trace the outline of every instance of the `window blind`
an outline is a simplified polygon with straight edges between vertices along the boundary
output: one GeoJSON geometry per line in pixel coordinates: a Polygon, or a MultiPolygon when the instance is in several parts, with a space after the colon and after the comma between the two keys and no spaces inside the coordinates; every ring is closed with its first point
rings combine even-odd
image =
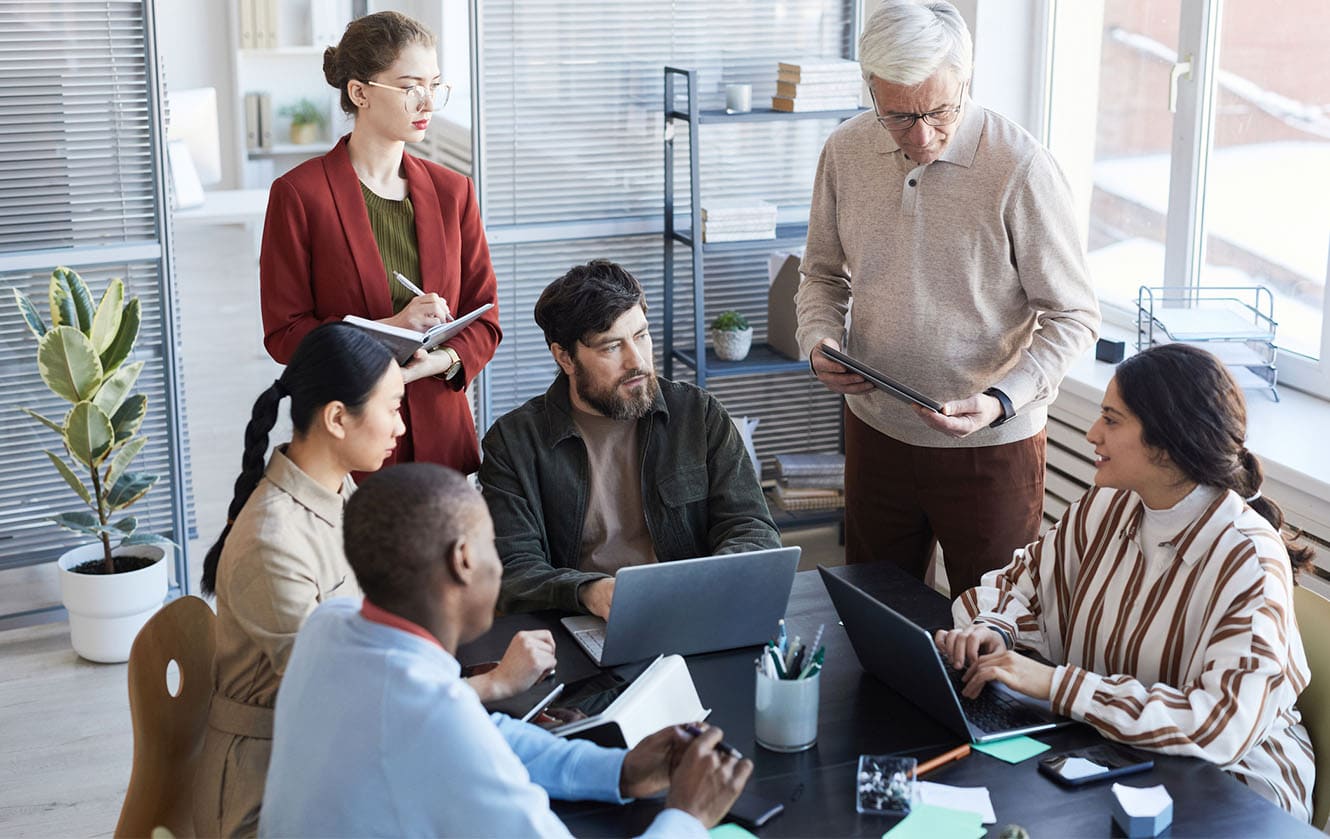
{"type": "Polygon", "coordinates": [[[0,406],[6,418],[0,425],[0,569],[46,562],[87,539],[54,526],[48,516],[84,508],[42,453],[45,448],[64,454],[56,435],[16,411],[22,405],[52,418],[63,417],[69,405],[48,392],[35,367],[37,342],[23,325],[8,288],[22,289],[45,315],[50,270],[61,264],[79,271],[98,300],[111,277],[120,276],[142,305],[142,323],[134,359],[146,362],[135,390],[148,396],[148,412],[141,431],[149,440],[132,468],[161,475],[159,483],[130,510],[143,528],[166,534],[179,544],[175,577],[179,583],[192,513],[177,358],[176,311],[166,234],[160,122],[155,104],[160,99],[149,0],[0,0],[0,127],[0,290],[0,406]]]}
{"type": "MultiPolygon", "coordinates": [[[[662,237],[657,233],[663,224],[663,68],[666,64],[699,69],[702,108],[723,108],[725,83],[750,82],[756,106],[774,94],[777,62],[789,58],[850,55],[853,3],[840,0],[791,0],[782,4],[595,0],[486,0],[472,10],[479,15],[480,189],[487,227],[502,231],[502,242],[493,247],[505,339],[489,369],[488,418],[499,416],[546,387],[556,370],[530,313],[540,290],[572,265],[597,257],[616,259],[635,273],[647,289],[659,370],[662,333],[662,237]],[[550,242],[550,230],[569,224],[570,238],[550,242]],[[526,226],[542,226],[539,242],[522,240],[526,226]],[[587,229],[605,231],[587,239],[587,229]]],[[[759,198],[777,203],[788,220],[805,219],[818,153],[835,121],[793,121],[777,123],[705,126],[700,137],[702,198],[759,198]]],[[[779,451],[820,451],[837,449],[839,399],[814,382],[798,377],[752,376],[708,382],[733,414],[761,418],[755,442],[763,459],[779,451]]],[[[756,342],[765,339],[768,242],[750,250],[708,256],[706,316],[737,307],[754,323],[756,342]]],[[[691,330],[687,253],[676,253],[676,337],[691,330]]],[[[687,169],[677,167],[675,191],[680,209],[688,197],[687,169]]],[[[687,160],[686,133],[680,130],[675,159],[687,160]]],[[[690,372],[676,368],[676,378],[689,380],[690,372]]]]}

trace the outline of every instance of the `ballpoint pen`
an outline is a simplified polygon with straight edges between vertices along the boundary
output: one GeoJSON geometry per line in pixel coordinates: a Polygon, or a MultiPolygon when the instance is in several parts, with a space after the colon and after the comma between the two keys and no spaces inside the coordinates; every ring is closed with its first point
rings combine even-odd
{"type": "MultiPolygon", "coordinates": [[[[423,296],[425,292],[398,271],[393,271],[393,275],[397,282],[416,296],[423,296]]],[[[450,311],[446,301],[440,298],[442,304],[445,312],[445,320],[452,320],[450,311]]]]}
{"type": "MultiPolygon", "coordinates": [[[[715,750],[733,757],[737,760],[741,760],[743,757],[742,753],[730,745],[722,741],[716,744],[715,750]]],[[[685,723],[680,727],[688,734],[695,738],[703,735],[703,730],[693,723],[685,723]]]]}
{"type": "Polygon", "coordinates": [[[971,746],[967,743],[946,752],[918,765],[913,773],[916,778],[939,767],[948,762],[961,759],[971,754],[971,746]]]}

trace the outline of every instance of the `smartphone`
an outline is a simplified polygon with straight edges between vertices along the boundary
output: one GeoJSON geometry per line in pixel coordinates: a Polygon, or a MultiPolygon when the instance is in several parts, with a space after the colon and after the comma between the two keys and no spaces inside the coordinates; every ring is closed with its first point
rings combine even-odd
{"type": "Polygon", "coordinates": [[[1103,744],[1046,757],[1040,760],[1038,770],[1063,786],[1076,787],[1103,780],[1150,770],[1154,765],[1153,760],[1145,754],[1123,747],[1103,744]]]}
{"type": "Polygon", "coordinates": [[[737,823],[748,830],[755,830],[763,826],[782,812],[784,808],[782,803],[761,797],[745,790],[736,800],[730,809],[727,818],[737,823]]]}

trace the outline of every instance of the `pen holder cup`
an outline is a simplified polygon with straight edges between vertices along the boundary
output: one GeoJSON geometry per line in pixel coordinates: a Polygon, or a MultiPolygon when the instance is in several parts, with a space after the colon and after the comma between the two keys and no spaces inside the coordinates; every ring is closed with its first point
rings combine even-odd
{"type": "Polygon", "coordinates": [[[798,752],[812,747],[817,740],[820,683],[820,672],[803,679],[774,679],[759,671],[756,675],[755,708],[755,740],[761,747],[778,752],[798,752]]]}

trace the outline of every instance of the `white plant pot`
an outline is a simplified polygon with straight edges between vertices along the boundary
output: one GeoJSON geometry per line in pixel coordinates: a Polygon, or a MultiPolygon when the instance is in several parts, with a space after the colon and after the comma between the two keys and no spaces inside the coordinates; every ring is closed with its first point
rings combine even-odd
{"type": "Polygon", "coordinates": [[[72,647],[79,656],[95,662],[116,663],[127,661],[134,638],[146,622],[162,606],[168,591],[168,566],[163,548],[149,544],[114,550],[115,554],[157,558],[151,566],[134,571],[110,575],[73,573],[70,569],[103,556],[101,543],[92,543],[68,551],[57,560],[62,601],[69,615],[72,647]]]}
{"type": "Polygon", "coordinates": [[[743,330],[711,330],[712,342],[718,357],[728,361],[741,361],[746,357],[751,347],[753,333],[753,329],[750,327],[743,330]]]}

